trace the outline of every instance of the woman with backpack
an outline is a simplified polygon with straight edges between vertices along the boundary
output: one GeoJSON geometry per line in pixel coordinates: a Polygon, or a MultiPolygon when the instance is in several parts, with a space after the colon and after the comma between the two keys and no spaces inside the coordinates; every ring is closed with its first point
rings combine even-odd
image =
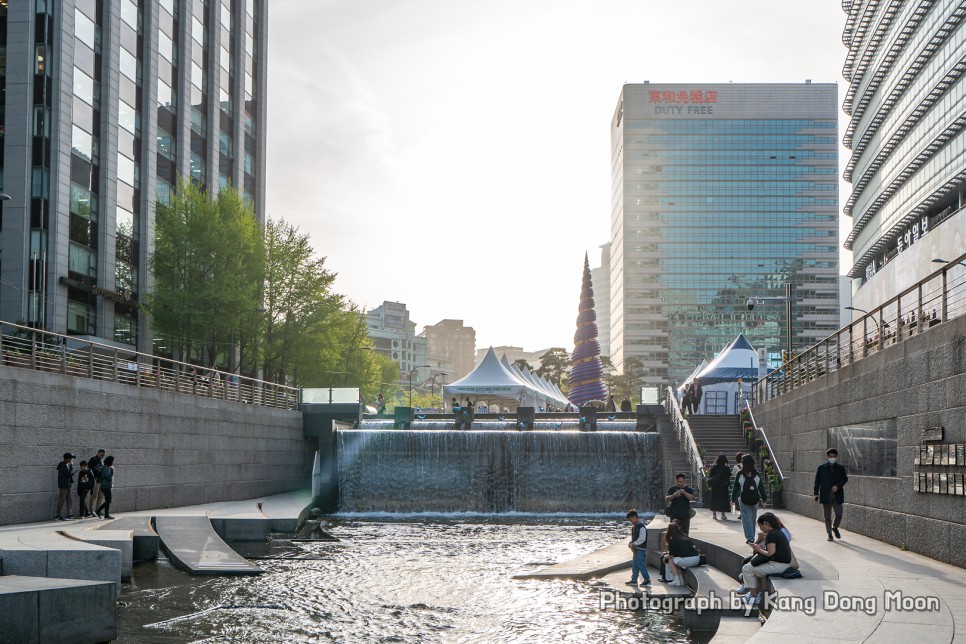
{"type": "Polygon", "coordinates": [[[747,544],[755,544],[757,511],[767,499],[766,487],[763,483],[763,479],[755,469],[755,458],[750,454],[746,454],[742,457],[741,470],[736,478],[732,494],[732,500],[735,501],[740,513],[744,533],[747,544]]]}

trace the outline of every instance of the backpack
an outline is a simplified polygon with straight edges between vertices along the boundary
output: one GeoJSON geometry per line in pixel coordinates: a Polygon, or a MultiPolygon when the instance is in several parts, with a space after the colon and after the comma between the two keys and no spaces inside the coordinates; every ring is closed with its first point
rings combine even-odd
{"type": "Polygon", "coordinates": [[[757,484],[756,481],[759,477],[747,478],[742,473],[743,482],[740,497],[741,503],[745,505],[756,505],[760,502],[761,498],[757,488],[757,484]]]}

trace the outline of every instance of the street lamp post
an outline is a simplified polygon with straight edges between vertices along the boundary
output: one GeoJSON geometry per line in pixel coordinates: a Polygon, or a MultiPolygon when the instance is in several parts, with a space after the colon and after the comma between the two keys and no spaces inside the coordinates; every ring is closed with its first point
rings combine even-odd
{"type": "Polygon", "coordinates": [[[449,375],[445,372],[440,372],[432,376],[431,383],[431,405],[434,401],[435,391],[435,382],[437,377],[449,375]]]}
{"type": "Polygon", "coordinates": [[[870,315],[868,311],[860,308],[851,306],[848,306],[843,309],[859,312],[865,315],[870,317],[875,323],[877,327],[877,332],[881,337],[881,332],[883,327],[889,327],[889,323],[886,321],[882,321],[881,327],[879,321],[875,317],[870,315]]]}
{"type": "Polygon", "coordinates": [[[429,368],[431,365],[420,365],[414,367],[410,369],[409,374],[409,407],[412,408],[413,384],[413,374],[421,368],[429,368]]]}
{"type": "MultiPolygon", "coordinates": [[[[931,259],[932,263],[946,264],[950,264],[954,263],[944,259],[938,258],[931,259]]],[[[955,262],[955,264],[966,267],[966,263],[959,261],[960,262],[955,262]]]]}

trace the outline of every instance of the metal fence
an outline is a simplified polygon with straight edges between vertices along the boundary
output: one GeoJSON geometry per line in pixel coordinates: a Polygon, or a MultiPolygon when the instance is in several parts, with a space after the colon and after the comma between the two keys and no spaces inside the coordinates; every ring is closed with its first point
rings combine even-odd
{"type": "Polygon", "coordinates": [[[755,404],[772,399],[888,347],[904,341],[946,321],[966,314],[966,254],[949,263],[889,301],[819,342],[809,347],[777,369],[755,383],[755,404]]]}
{"type": "Polygon", "coordinates": [[[687,420],[682,412],[672,387],[667,387],[664,405],[676,434],[680,445],[686,454],[693,479],[695,489],[701,494],[705,472],[703,459],[687,420]]]}
{"type": "Polygon", "coordinates": [[[158,389],[209,398],[283,409],[297,409],[300,401],[299,389],[177,361],[160,358],[156,356],[0,321],[0,353],[3,365],[120,383],[136,387],[158,389]]]}

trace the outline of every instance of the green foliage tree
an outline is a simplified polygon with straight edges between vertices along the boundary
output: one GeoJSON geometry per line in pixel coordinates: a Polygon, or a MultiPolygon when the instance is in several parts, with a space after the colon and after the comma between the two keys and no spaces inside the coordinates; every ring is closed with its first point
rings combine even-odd
{"type": "Polygon", "coordinates": [[[623,366],[623,373],[605,373],[604,379],[610,395],[614,396],[617,401],[627,399],[636,404],[640,402],[640,390],[643,385],[646,370],[643,364],[639,359],[631,357],[625,360],[623,366]]]}
{"type": "Polygon", "coordinates": [[[512,364],[516,366],[522,370],[526,369],[530,371],[534,371],[533,367],[528,363],[526,359],[522,358],[517,358],[519,359],[514,360],[512,364]]]}
{"type": "Polygon", "coordinates": [[[545,377],[556,385],[560,386],[564,376],[568,373],[570,366],[570,356],[568,350],[561,348],[552,348],[541,357],[541,366],[536,373],[540,376],[545,377]]]}
{"type": "Polygon", "coordinates": [[[170,342],[178,357],[210,367],[215,367],[220,357],[226,364],[240,335],[252,331],[251,327],[261,307],[260,294],[265,266],[261,232],[253,212],[233,189],[227,188],[212,197],[190,182],[181,181],[169,206],[159,205],[155,222],[155,249],[148,261],[154,280],[154,290],[144,298],[146,310],[156,333],[170,342]]]}

